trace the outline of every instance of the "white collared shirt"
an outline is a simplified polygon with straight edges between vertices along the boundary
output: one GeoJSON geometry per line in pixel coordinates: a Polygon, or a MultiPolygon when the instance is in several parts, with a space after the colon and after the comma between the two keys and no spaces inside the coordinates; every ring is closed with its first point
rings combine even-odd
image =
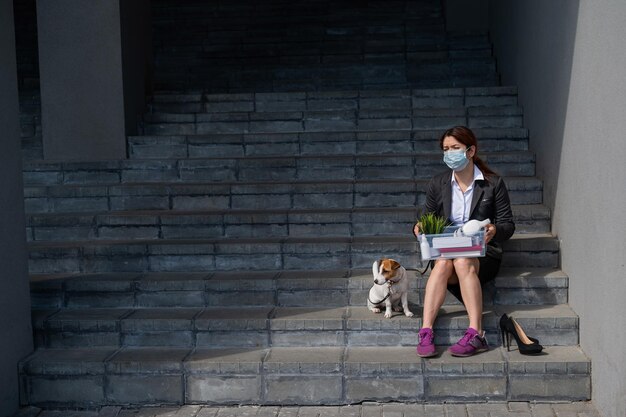
{"type": "Polygon", "coordinates": [[[485,180],[482,172],[475,164],[472,182],[465,192],[462,192],[460,187],[454,176],[454,172],[452,172],[451,189],[452,187],[452,203],[450,219],[456,227],[457,226],[461,225],[469,220],[473,193],[476,180],[485,180]]]}

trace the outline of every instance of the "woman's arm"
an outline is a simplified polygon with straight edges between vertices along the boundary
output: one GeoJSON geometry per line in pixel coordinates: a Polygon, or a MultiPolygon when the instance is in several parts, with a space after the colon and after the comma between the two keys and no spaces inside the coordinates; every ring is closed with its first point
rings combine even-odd
{"type": "Polygon", "coordinates": [[[513,234],[515,230],[509,195],[505,184],[501,177],[498,177],[498,180],[495,186],[494,192],[495,202],[496,235],[492,239],[497,242],[502,242],[508,240],[513,234]]]}
{"type": "Polygon", "coordinates": [[[438,214],[439,205],[438,201],[440,197],[441,187],[436,180],[439,177],[432,177],[427,187],[426,199],[422,213],[433,213],[438,214]]]}
{"type": "MultiPolygon", "coordinates": [[[[439,193],[439,188],[436,184],[435,179],[438,177],[432,177],[427,187],[426,200],[423,208],[420,214],[433,213],[437,213],[438,207],[437,197],[439,193]]],[[[413,230],[413,233],[416,237],[419,233],[419,223],[415,223],[413,230]]]]}

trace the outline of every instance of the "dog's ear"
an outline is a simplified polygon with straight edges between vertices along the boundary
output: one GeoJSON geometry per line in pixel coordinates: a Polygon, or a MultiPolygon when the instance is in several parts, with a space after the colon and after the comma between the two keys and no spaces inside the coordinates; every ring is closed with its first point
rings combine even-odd
{"type": "Polygon", "coordinates": [[[395,261],[386,258],[386,259],[381,260],[382,270],[386,272],[389,272],[395,269],[394,264],[395,261]]]}
{"type": "Polygon", "coordinates": [[[402,266],[396,261],[392,259],[389,259],[391,269],[394,270],[396,270],[402,266]]]}
{"type": "Polygon", "coordinates": [[[374,277],[377,277],[379,273],[379,267],[383,260],[381,259],[379,260],[374,262],[372,266],[372,272],[374,277]]]}
{"type": "Polygon", "coordinates": [[[377,261],[377,273],[381,273],[385,271],[387,266],[387,260],[386,258],[382,258],[377,261]]]}

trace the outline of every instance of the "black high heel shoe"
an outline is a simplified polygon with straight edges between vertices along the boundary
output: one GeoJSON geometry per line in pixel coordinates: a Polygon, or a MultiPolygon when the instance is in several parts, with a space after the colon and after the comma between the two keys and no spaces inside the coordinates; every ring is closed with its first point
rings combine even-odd
{"type": "Polygon", "coordinates": [[[506,340],[507,351],[510,351],[511,336],[513,336],[517,343],[520,354],[530,355],[542,353],[543,348],[539,343],[537,339],[533,338],[527,336],[521,327],[513,318],[503,314],[500,319],[500,327],[502,334],[503,344],[506,340]]]}

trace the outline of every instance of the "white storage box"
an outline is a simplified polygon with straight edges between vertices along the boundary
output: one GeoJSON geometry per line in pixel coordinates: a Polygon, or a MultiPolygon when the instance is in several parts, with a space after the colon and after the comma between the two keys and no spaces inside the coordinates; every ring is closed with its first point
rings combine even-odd
{"type": "Polygon", "coordinates": [[[422,261],[441,259],[485,257],[485,248],[484,229],[471,236],[462,235],[458,226],[452,226],[446,228],[442,234],[419,234],[418,239],[422,261]]]}

